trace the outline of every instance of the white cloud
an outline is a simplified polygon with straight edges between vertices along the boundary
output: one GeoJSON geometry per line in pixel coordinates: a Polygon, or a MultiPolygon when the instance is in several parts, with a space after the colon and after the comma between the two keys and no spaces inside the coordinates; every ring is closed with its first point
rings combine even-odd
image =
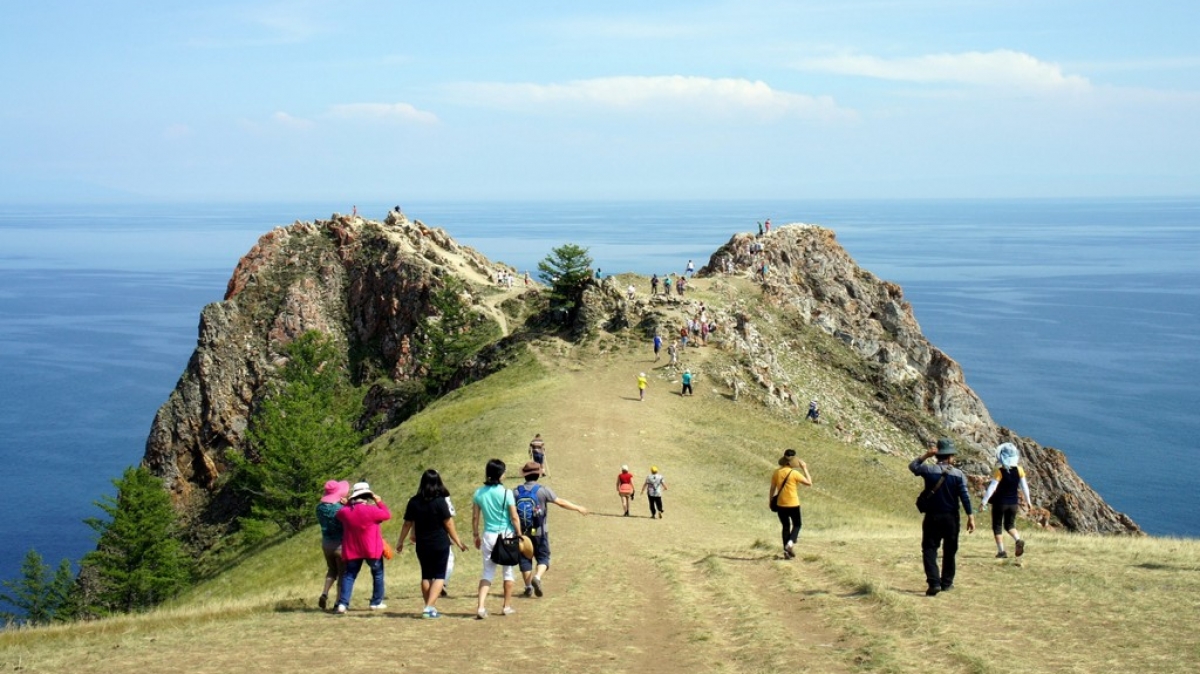
{"type": "Polygon", "coordinates": [[[954,54],[935,54],[909,58],[885,59],[872,56],[852,55],[805,59],[795,64],[797,69],[908,82],[960,84],[987,88],[1079,92],[1091,90],[1091,84],[1086,77],[1064,74],[1061,65],[1042,61],[1025,53],[1008,50],[997,50],[989,52],[969,52],[954,54]]]}
{"type": "Polygon", "coordinates": [[[291,129],[301,130],[312,128],[315,124],[310,120],[294,116],[285,112],[280,111],[273,114],[272,118],[276,123],[291,129]]]}
{"type": "Polygon", "coordinates": [[[682,108],[701,113],[727,113],[750,112],[768,118],[787,116],[801,116],[827,119],[855,117],[854,111],[839,107],[831,97],[806,95],[774,90],[764,82],[727,78],[676,76],[621,76],[572,81],[560,84],[504,83],[478,83],[457,85],[454,89],[475,103],[510,108],[538,107],[551,105],[576,106],[614,110],[654,110],[677,111],[682,108]]]}
{"type": "Polygon", "coordinates": [[[335,105],[330,108],[326,116],[338,119],[360,119],[379,121],[392,121],[431,124],[439,121],[437,116],[431,112],[420,110],[408,103],[353,103],[335,105]]]}

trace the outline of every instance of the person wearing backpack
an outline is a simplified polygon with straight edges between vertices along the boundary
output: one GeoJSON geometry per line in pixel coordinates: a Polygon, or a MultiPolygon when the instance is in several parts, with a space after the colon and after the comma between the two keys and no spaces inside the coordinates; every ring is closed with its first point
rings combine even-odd
{"type": "Polygon", "coordinates": [[[924,480],[924,491],[931,493],[926,503],[922,528],[922,548],[923,564],[927,582],[926,596],[933,596],[953,588],[956,572],[955,556],[957,552],[960,527],[959,503],[967,515],[967,532],[972,534],[975,529],[974,516],[964,474],[952,464],[957,453],[952,442],[947,438],[938,439],[936,446],[911,462],[909,466],[911,472],[924,480]],[[937,554],[940,546],[943,551],[942,567],[939,574],[937,554]],[[924,461],[936,455],[937,465],[928,465],[924,461]]]}
{"type": "Polygon", "coordinates": [[[1032,505],[1030,494],[1024,471],[1019,465],[1020,455],[1016,446],[1011,443],[1003,443],[997,447],[998,464],[983,498],[982,511],[992,504],[992,527],[997,547],[996,558],[1006,558],[1007,554],[1003,541],[1003,534],[1006,530],[1013,538],[1015,543],[1015,556],[1020,557],[1024,554],[1025,542],[1015,527],[1015,522],[1019,507],[1019,492],[1024,494],[1026,504],[1032,505]]]}
{"type": "Polygon", "coordinates": [[[550,564],[551,552],[547,529],[547,506],[552,503],[562,508],[588,515],[588,510],[584,507],[558,497],[550,487],[537,483],[542,473],[542,466],[531,460],[522,467],[521,474],[526,481],[514,490],[516,508],[522,531],[532,540],[534,552],[533,559],[522,557],[518,563],[525,582],[524,597],[536,596],[543,597],[542,579],[550,564]]]}

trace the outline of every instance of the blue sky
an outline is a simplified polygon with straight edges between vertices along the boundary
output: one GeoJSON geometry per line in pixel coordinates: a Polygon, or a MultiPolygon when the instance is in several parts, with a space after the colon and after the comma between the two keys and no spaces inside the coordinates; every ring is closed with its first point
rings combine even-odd
{"type": "Polygon", "coordinates": [[[516,2],[95,2],[5,0],[0,32],[0,200],[124,198],[154,200],[244,200],[585,199],[1200,196],[1200,2],[1087,0],[822,0],[811,2],[516,2]]]}

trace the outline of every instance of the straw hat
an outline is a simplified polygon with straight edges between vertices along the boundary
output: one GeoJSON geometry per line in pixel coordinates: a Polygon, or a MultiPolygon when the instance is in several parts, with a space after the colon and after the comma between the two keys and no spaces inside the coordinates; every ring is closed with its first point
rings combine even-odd
{"type": "Polygon", "coordinates": [[[519,542],[519,548],[521,555],[528,559],[533,559],[534,555],[534,546],[531,538],[526,535],[521,535],[519,542]]]}

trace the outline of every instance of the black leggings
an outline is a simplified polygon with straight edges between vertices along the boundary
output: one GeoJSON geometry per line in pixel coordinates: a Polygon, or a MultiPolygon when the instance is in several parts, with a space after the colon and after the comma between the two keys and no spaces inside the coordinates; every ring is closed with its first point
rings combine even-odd
{"type": "Polygon", "coordinates": [[[653,518],[657,512],[663,512],[662,501],[661,496],[648,495],[649,504],[651,517],[653,518]]]}
{"type": "Polygon", "coordinates": [[[782,540],[785,548],[789,542],[794,544],[798,539],[802,525],[801,509],[799,505],[792,507],[779,507],[777,513],[782,529],[782,540]]]}

